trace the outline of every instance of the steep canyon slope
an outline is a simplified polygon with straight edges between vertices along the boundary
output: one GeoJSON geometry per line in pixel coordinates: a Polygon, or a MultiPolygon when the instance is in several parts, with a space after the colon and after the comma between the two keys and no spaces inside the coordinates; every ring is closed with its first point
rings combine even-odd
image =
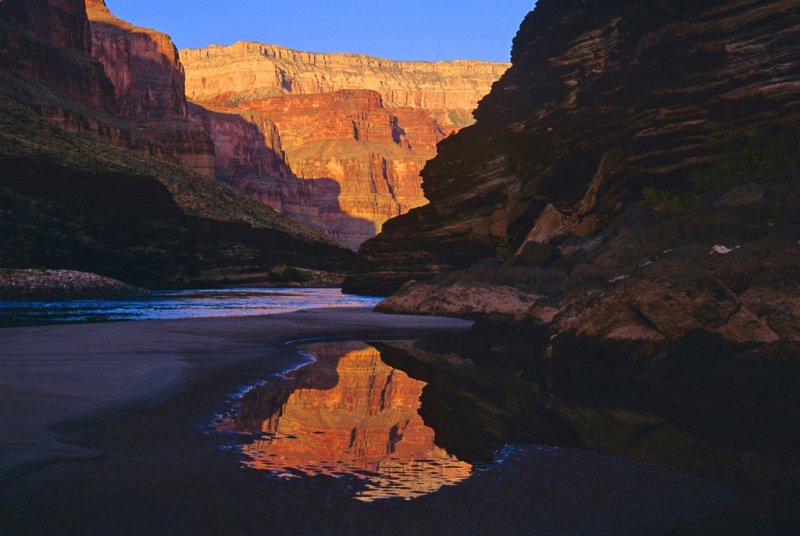
{"type": "MultiPolygon", "coordinates": [[[[426,279],[449,270],[469,266],[478,259],[514,255],[527,241],[557,246],[562,254],[585,249],[583,237],[601,237],[600,231],[644,197],[657,201],[717,188],[713,180],[701,181],[722,165],[734,164],[736,146],[749,143],[751,152],[764,144],[756,139],[790,137],[798,115],[798,5],[791,1],[640,1],[542,2],[525,20],[513,44],[513,65],[476,110],[477,124],[440,143],[439,155],[424,170],[423,190],[431,204],[387,223],[382,234],[364,246],[361,267],[350,277],[350,290],[393,292],[410,279],[426,279]]],[[[710,234],[702,246],[710,251],[714,238],[710,234]]],[[[622,274],[610,268],[607,280],[622,274]]],[[[643,258],[656,252],[641,251],[643,258]]]]}
{"type": "MultiPolygon", "coordinates": [[[[384,221],[426,203],[420,187],[419,172],[436,153],[436,143],[474,121],[471,112],[508,64],[466,61],[444,62],[398,62],[354,54],[319,54],[296,51],[276,46],[242,42],[226,47],[217,46],[181,51],[181,59],[186,67],[188,99],[217,113],[212,119],[223,130],[249,128],[237,125],[236,114],[262,130],[263,141],[251,146],[252,140],[238,144],[239,158],[217,157],[217,172],[228,183],[293,218],[323,227],[337,240],[353,248],[379,231],[384,221]],[[289,165],[294,176],[287,176],[283,166],[254,168],[243,160],[252,161],[255,154],[268,152],[279,156],[289,165]]],[[[212,135],[218,152],[230,154],[229,138],[225,135],[212,135]]],[[[199,122],[209,121],[200,110],[199,122]]]]}
{"type": "Polygon", "coordinates": [[[221,185],[213,178],[214,148],[207,134],[188,119],[180,64],[171,41],[164,34],[137,29],[111,17],[100,0],[88,1],[91,23],[83,0],[10,0],[0,4],[0,144],[2,215],[0,222],[4,239],[0,245],[0,261],[4,267],[49,267],[88,270],[145,285],[213,283],[265,272],[281,264],[337,269],[349,262],[350,254],[332,245],[320,232],[295,223],[221,185]]]}
{"type": "Polygon", "coordinates": [[[101,62],[114,87],[118,114],[133,123],[148,136],[165,147],[171,157],[183,167],[211,178],[215,177],[214,147],[207,133],[200,128],[188,118],[185,92],[184,73],[177,50],[169,36],[153,30],[136,27],[113,16],[108,9],[104,0],[86,0],[87,13],[90,23],[92,41],[91,53],[94,58],[101,62]]]}

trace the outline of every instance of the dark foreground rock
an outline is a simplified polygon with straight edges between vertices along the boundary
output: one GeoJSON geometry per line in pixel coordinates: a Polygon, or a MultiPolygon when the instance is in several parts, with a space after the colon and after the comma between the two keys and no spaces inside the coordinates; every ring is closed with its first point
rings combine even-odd
{"type": "Polygon", "coordinates": [[[444,142],[424,172],[424,190],[431,204],[386,223],[383,233],[362,247],[358,264],[344,285],[355,292],[397,291],[378,307],[382,311],[451,315],[478,319],[471,336],[433,345],[434,357],[407,351],[405,368],[431,379],[426,416],[441,420],[443,442],[450,433],[469,438],[483,428],[505,436],[600,449],[676,467],[734,486],[749,505],[713,529],[715,533],[792,533],[798,531],[799,437],[795,424],[800,417],[798,344],[800,340],[800,142],[798,6],[796,2],[735,0],[687,1],[540,1],[522,25],[514,44],[513,66],[476,110],[477,124],[444,142]],[[454,414],[482,410],[487,420],[458,430],[454,414]]]}
{"type": "Polygon", "coordinates": [[[675,213],[662,214],[643,203],[636,204],[601,231],[585,238],[561,237],[546,244],[528,245],[554,249],[559,254],[544,265],[521,255],[506,259],[485,260],[466,270],[450,273],[425,282],[410,282],[380,305],[378,310],[461,316],[507,315],[512,320],[542,324],[553,338],[568,334],[590,339],[635,343],[651,349],[672,345],[698,332],[737,344],[767,344],[782,341],[800,341],[800,224],[795,215],[800,202],[800,171],[791,169],[768,180],[737,187],[722,195],[710,194],[698,204],[675,213]],[[742,198],[745,192],[757,191],[759,196],[742,198]]]}
{"type": "Polygon", "coordinates": [[[541,0],[524,21],[514,41],[511,67],[476,110],[477,124],[440,143],[438,155],[423,170],[423,190],[431,203],[385,223],[382,234],[362,246],[359,262],[344,284],[347,291],[379,294],[396,291],[408,280],[423,280],[448,271],[466,268],[480,259],[513,255],[529,242],[545,244],[560,236],[586,237],[595,233],[644,196],[668,204],[680,197],[757,179],[762,172],[778,172],[784,155],[797,154],[797,141],[786,134],[797,125],[800,112],[800,13],[795,0],[541,0]],[[710,165],[717,172],[704,175],[710,165]]]}
{"type": "Polygon", "coordinates": [[[540,329],[495,321],[479,323],[469,334],[425,340],[420,347],[394,343],[378,345],[386,362],[429,384],[422,393],[420,414],[436,431],[437,443],[463,460],[483,460],[506,443],[529,443],[588,449],[648,462],[711,480],[733,491],[734,503],[720,513],[684,530],[687,534],[794,534],[800,527],[800,462],[795,454],[800,441],[796,423],[800,415],[797,393],[800,366],[786,357],[800,350],[796,344],[759,351],[750,351],[711,340],[698,340],[676,349],[656,363],[630,363],[629,348],[593,345],[577,338],[564,338],[549,359],[532,359],[532,353],[542,355],[550,342],[540,329]]]}
{"type": "Polygon", "coordinates": [[[127,284],[117,280],[89,273],[67,270],[0,270],[0,300],[48,300],[122,298],[147,293],[147,290],[127,284]]]}

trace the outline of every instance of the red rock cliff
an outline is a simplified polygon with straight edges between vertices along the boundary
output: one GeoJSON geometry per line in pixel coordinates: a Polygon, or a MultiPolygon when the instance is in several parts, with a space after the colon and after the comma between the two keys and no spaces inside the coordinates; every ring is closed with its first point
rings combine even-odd
{"type": "Polygon", "coordinates": [[[353,254],[333,245],[317,230],[294,222],[218,183],[213,177],[213,148],[205,131],[187,119],[177,54],[165,36],[157,47],[126,24],[109,17],[101,2],[92,2],[89,7],[104,22],[95,28],[101,58],[107,61],[106,66],[90,56],[90,26],[84,0],[3,0],[0,4],[0,199],[4,215],[0,220],[0,267],[57,267],[90,271],[145,285],[219,284],[229,277],[261,280],[273,268],[287,265],[332,269],[353,254]],[[177,164],[209,173],[204,177],[177,164]],[[151,58],[141,45],[158,53],[151,58]]]}
{"type": "MultiPolygon", "coordinates": [[[[19,78],[12,80],[7,77],[3,80],[6,93],[38,93],[35,89],[25,87],[25,79],[35,80],[76,101],[111,111],[115,108],[113,90],[100,64],[91,60],[88,55],[91,48],[89,25],[83,2],[72,0],[5,0],[0,7],[0,69],[19,78]]],[[[27,100],[36,100],[40,103],[49,100],[39,95],[31,95],[27,100]]]]}
{"type": "Polygon", "coordinates": [[[463,113],[460,118],[453,115],[457,123],[471,122],[471,112],[479,101],[490,89],[492,84],[508,68],[508,64],[471,61],[437,62],[402,62],[355,54],[322,54],[292,50],[284,47],[247,42],[240,42],[227,47],[213,46],[203,49],[191,49],[180,52],[187,71],[187,94],[191,100],[202,101],[233,99],[237,101],[256,100],[287,94],[314,94],[353,89],[365,89],[379,91],[387,107],[408,107],[463,113]]]}
{"type": "Polygon", "coordinates": [[[146,135],[165,146],[172,157],[184,167],[204,175],[213,177],[215,172],[213,145],[205,132],[188,119],[185,93],[184,72],[176,48],[168,35],[152,30],[136,27],[115,17],[110,13],[103,0],[87,0],[86,5],[88,17],[91,23],[92,55],[102,63],[115,88],[118,114],[135,122],[146,135]]]}
{"type": "MultiPolygon", "coordinates": [[[[507,65],[476,62],[397,62],[353,54],[315,54],[251,43],[239,43],[233,46],[181,51],[187,70],[187,93],[191,99],[207,107],[232,113],[255,112],[275,123],[291,170],[307,183],[307,193],[290,188],[290,196],[281,200],[279,209],[289,216],[320,225],[339,241],[354,249],[379,231],[384,221],[427,202],[421,191],[419,173],[426,161],[436,154],[436,143],[472,121],[471,111],[507,65]]],[[[249,174],[247,180],[233,180],[249,193],[276,190],[274,178],[262,173],[261,180],[249,174]]],[[[217,160],[218,171],[233,178],[240,172],[217,160]]],[[[268,202],[278,209],[276,199],[268,202]]]]}

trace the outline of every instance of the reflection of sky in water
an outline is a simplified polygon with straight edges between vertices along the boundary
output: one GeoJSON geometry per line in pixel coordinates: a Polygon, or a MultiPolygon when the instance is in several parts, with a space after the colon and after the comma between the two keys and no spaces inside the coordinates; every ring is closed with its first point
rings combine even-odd
{"type": "Polygon", "coordinates": [[[119,300],[19,301],[0,301],[0,325],[26,325],[81,322],[238,316],[274,314],[321,307],[371,307],[377,304],[379,298],[345,295],[338,289],[324,289],[301,288],[282,289],[247,288],[234,289],[161,291],[142,296],[119,300]]]}
{"type": "Polygon", "coordinates": [[[290,373],[284,380],[268,382],[246,393],[234,412],[222,418],[217,424],[218,431],[238,433],[240,441],[235,448],[242,456],[245,467],[266,471],[281,478],[325,475],[359,481],[354,498],[366,502],[393,497],[408,499],[432,493],[445,486],[460,483],[473,473],[473,465],[459,460],[434,443],[434,432],[419,415],[420,397],[425,384],[385,364],[376,349],[362,342],[338,342],[313,343],[303,349],[317,361],[290,373]]]}

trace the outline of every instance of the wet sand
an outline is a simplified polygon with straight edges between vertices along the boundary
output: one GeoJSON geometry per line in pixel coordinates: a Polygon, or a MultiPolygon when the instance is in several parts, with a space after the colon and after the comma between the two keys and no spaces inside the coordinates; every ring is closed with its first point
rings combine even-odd
{"type": "Polygon", "coordinates": [[[44,462],[85,458],[100,454],[97,450],[64,442],[51,428],[59,423],[114,415],[152,406],[181,392],[188,380],[195,381],[242,362],[257,361],[272,369],[281,370],[297,359],[295,353],[284,346],[287,341],[300,338],[338,336],[393,336],[447,329],[467,329],[471,323],[455,319],[385,315],[361,308],[347,309],[322,309],[262,317],[216,318],[168,321],[147,321],[0,329],[0,476],[34,467],[44,462]]]}
{"type": "Polygon", "coordinates": [[[414,338],[441,330],[464,330],[470,323],[451,319],[380,315],[364,309],[315,310],[266,317],[136,322],[0,330],[0,408],[0,450],[6,473],[0,480],[0,535],[108,534],[578,534],[646,535],[668,533],[725,507],[731,501],[725,488],[654,466],[584,451],[522,447],[511,452],[505,461],[457,485],[411,501],[392,499],[369,503],[353,500],[352,482],[325,476],[286,480],[243,468],[239,459],[210,428],[215,416],[229,405],[231,393],[304,361],[286,342],[304,338],[338,337],[357,339],[414,338]]]}

